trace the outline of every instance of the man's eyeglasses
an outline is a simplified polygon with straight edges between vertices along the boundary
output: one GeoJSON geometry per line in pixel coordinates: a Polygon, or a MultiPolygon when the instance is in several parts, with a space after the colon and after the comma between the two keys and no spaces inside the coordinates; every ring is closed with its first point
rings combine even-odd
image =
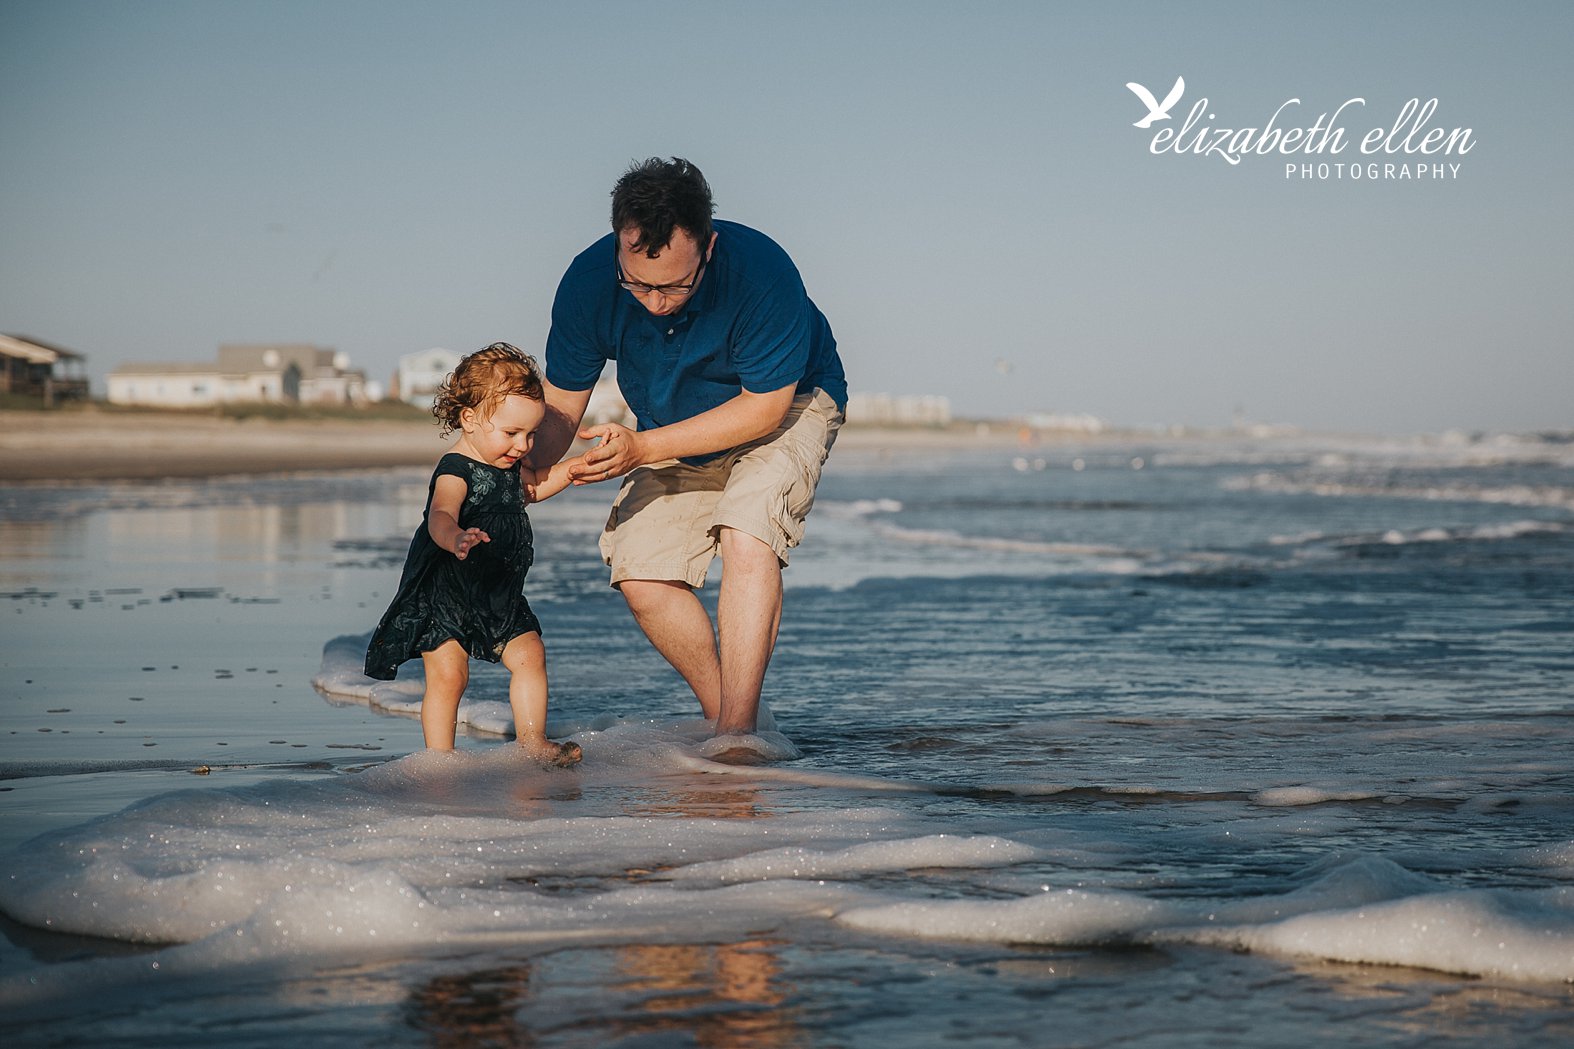
{"type": "Polygon", "coordinates": [[[621,259],[615,253],[615,261],[617,268],[617,284],[622,288],[637,295],[655,293],[669,298],[682,296],[692,291],[697,284],[708,260],[703,253],[694,273],[686,283],[655,285],[626,278],[621,267],[621,259]]]}

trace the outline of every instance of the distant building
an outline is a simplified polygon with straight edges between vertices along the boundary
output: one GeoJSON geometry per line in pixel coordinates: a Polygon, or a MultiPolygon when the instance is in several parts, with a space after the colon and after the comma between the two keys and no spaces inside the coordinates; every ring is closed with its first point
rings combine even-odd
{"type": "Polygon", "coordinates": [[[0,393],[41,397],[49,407],[62,400],[85,399],[89,396],[89,381],[83,372],[85,358],[82,354],[35,339],[12,335],[0,335],[0,393]]]}
{"type": "Polygon", "coordinates": [[[850,423],[871,425],[944,427],[949,425],[952,418],[949,398],[942,395],[893,395],[882,393],[854,393],[849,395],[846,416],[850,423]]]}
{"type": "Polygon", "coordinates": [[[333,405],[363,405],[368,399],[364,372],[350,369],[347,355],[309,344],[221,344],[216,363],[160,363],[122,364],[107,376],[109,402],[117,404],[165,407],[204,407],[234,403],[263,403],[333,405]]]}
{"type": "Polygon", "coordinates": [[[1036,430],[1093,435],[1101,434],[1110,428],[1105,421],[1093,415],[1084,413],[1033,413],[1023,419],[1024,425],[1036,430]]]}
{"type": "Polygon", "coordinates": [[[424,408],[431,407],[439,386],[460,362],[460,355],[446,349],[434,348],[405,355],[399,358],[392,384],[391,397],[424,408]]]}
{"type": "MultiPolygon", "coordinates": [[[[391,396],[416,406],[431,407],[440,386],[462,359],[460,355],[448,350],[437,348],[413,353],[400,357],[394,376],[391,396]]],[[[592,389],[583,421],[584,425],[614,422],[633,428],[637,424],[617,385],[615,365],[610,365],[592,389]]]]}

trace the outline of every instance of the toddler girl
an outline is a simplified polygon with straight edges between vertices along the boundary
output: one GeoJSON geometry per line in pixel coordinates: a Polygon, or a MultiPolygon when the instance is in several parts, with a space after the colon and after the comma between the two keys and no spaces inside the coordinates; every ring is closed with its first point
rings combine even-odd
{"type": "Polygon", "coordinates": [[[464,358],[443,384],[432,409],[446,436],[458,428],[463,435],[438,462],[430,484],[425,520],[412,539],[397,593],[370,640],[364,671],[372,678],[392,680],[401,662],[420,656],[427,679],[420,713],[426,747],[450,751],[454,745],[457,709],[469,679],[469,657],[503,663],[511,673],[509,692],[518,743],[539,760],[562,767],[581,760],[580,746],[546,739],[547,677],[540,625],[523,594],[524,579],[533,559],[532,534],[525,503],[551,497],[569,484],[566,460],[538,477],[525,462],[545,412],[541,379],[534,360],[511,345],[497,342],[464,358]]]}

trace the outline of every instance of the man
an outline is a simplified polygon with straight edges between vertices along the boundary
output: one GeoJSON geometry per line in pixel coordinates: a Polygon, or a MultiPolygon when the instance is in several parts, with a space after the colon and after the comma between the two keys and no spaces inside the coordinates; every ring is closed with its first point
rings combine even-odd
{"type": "Polygon", "coordinates": [[[820,474],[846,409],[846,383],[831,331],[785,252],[768,237],[743,225],[714,219],[710,189],[700,171],[685,160],[652,158],[628,169],[613,189],[612,231],[573,260],[558,287],[546,349],[546,418],[532,463],[543,469],[564,455],[574,436],[598,442],[570,473],[580,484],[625,477],[600,543],[611,577],[646,636],[689,684],[719,736],[755,732],[762,682],[775,644],[782,606],[781,570],[800,538],[820,474]],[[635,430],[611,423],[579,429],[592,389],[607,360],[616,360],[619,387],[638,424],[635,430]],[[715,628],[695,593],[717,553],[724,561],[715,628]]]}

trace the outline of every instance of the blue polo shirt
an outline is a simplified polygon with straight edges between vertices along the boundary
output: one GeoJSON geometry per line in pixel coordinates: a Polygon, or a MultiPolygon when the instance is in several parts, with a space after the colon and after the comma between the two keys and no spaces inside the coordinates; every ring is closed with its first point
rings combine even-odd
{"type": "Polygon", "coordinates": [[[735,222],[715,221],[718,237],[698,288],[677,314],[660,318],[648,312],[632,294],[617,285],[616,240],[610,232],[572,260],[557,289],[546,347],[546,378],[556,387],[577,392],[592,388],[608,360],[616,360],[618,385],[641,430],[672,424],[717,407],[745,390],[764,394],[793,384],[801,394],[820,386],[845,410],[846,383],[835,341],[825,317],[808,297],[798,271],[784,250],[764,234],[735,222]]]}

